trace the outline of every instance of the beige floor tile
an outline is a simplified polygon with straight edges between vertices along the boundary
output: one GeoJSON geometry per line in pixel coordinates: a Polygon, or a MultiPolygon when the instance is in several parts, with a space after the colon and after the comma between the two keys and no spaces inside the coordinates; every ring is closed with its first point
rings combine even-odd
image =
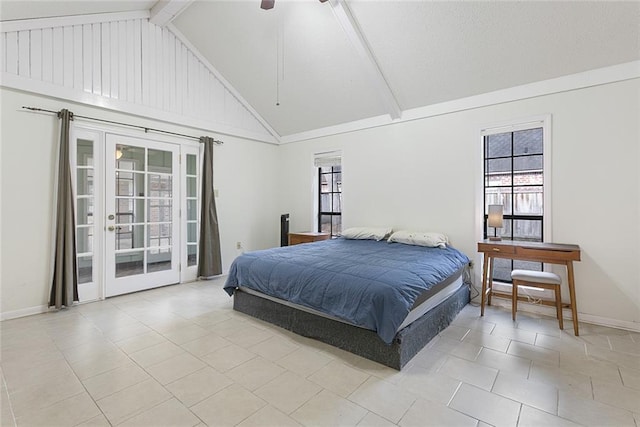
{"type": "Polygon", "coordinates": [[[161,384],[165,385],[203,368],[207,365],[199,359],[188,353],[184,352],[165,360],[157,364],[147,367],[146,371],[155,378],[161,384]]]}
{"type": "Polygon", "coordinates": [[[292,343],[291,341],[280,336],[274,335],[266,340],[254,345],[249,348],[249,350],[271,361],[276,361],[288,355],[299,348],[299,345],[292,343]]]}
{"type": "Polygon", "coordinates": [[[151,346],[130,354],[130,356],[136,363],[144,368],[151,366],[178,355],[185,352],[180,347],[173,343],[168,341],[162,341],[164,342],[151,346]]]}
{"type": "Polygon", "coordinates": [[[450,325],[440,333],[439,336],[454,340],[462,341],[465,337],[470,331],[470,328],[453,325],[450,325]]]}
{"type": "Polygon", "coordinates": [[[169,399],[172,395],[153,379],[149,379],[103,398],[97,401],[97,403],[104,414],[112,424],[119,424],[127,419],[140,413],[169,399]]]}
{"type": "Polygon", "coordinates": [[[580,373],[564,370],[559,368],[533,362],[529,377],[530,380],[551,385],[562,390],[568,391],[578,396],[586,398],[592,398],[592,392],[591,377],[580,373]]]}
{"type": "Polygon", "coordinates": [[[462,384],[456,393],[449,406],[450,407],[471,417],[476,418],[497,427],[504,426],[516,426],[521,404],[512,400],[497,395],[468,384],[462,384]]]}
{"type": "Polygon", "coordinates": [[[62,351],[65,357],[69,363],[72,363],[94,358],[99,357],[104,354],[118,351],[118,347],[108,340],[102,337],[100,340],[96,340],[69,348],[62,351]]]}
{"type": "Polygon", "coordinates": [[[611,383],[594,377],[592,380],[594,400],[616,407],[630,411],[640,411],[640,391],[632,388],[626,387],[617,383],[611,383]]]}
{"type": "Polygon", "coordinates": [[[3,369],[3,374],[5,378],[7,391],[11,392],[26,388],[32,387],[51,380],[56,377],[71,375],[75,375],[73,371],[65,359],[61,358],[41,363],[24,366],[13,363],[2,363],[3,369]]]}
{"type": "Polygon", "coordinates": [[[308,377],[309,380],[342,397],[347,397],[369,378],[369,375],[361,371],[355,369],[338,360],[333,360],[312,375],[308,377]]]}
{"type": "Polygon", "coordinates": [[[393,427],[398,424],[393,423],[386,419],[372,412],[368,412],[366,416],[362,419],[358,425],[360,427],[393,427]]]}
{"type": "Polygon", "coordinates": [[[145,333],[121,340],[114,342],[118,347],[127,354],[131,354],[152,346],[168,341],[162,335],[154,331],[150,331],[145,333]]]}
{"type": "Polygon", "coordinates": [[[622,381],[624,386],[636,389],[636,390],[640,390],[640,370],[636,370],[625,367],[620,367],[619,370],[621,375],[622,381]]]}
{"type": "Polygon", "coordinates": [[[22,417],[33,411],[45,408],[73,396],[84,392],[85,390],[79,380],[72,374],[64,374],[64,375],[52,378],[45,382],[38,383],[26,388],[21,388],[14,392],[9,392],[12,408],[16,418],[22,417]]]}
{"type": "Polygon", "coordinates": [[[287,415],[275,408],[269,405],[267,405],[256,412],[237,425],[239,427],[264,427],[268,426],[279,427],[299,427],[302,425],[287,415]]]}
{"type": "Polygon", "coordinates": [[[94,400],[98,400],[135,384],[149,379],[149,375],[141,368],[135,364],[131,364],[126,366],[117,368],[99,375],[83,380],[82,383],[94,400]]]}
{"type": "Polygon", "coordinates": [[[500,372],[492,389],[492,393],[497,394],[547,412],[553,414],[557,414],[558,391],[556,387],[546,384],[524,379],[500,372]]]}
{"type": "Polygon", "coordinates": [[[559,391],[558,416],[564,418],[568,419],[579,424],[590,426],[614,426],[618,427],[625,426],[636,426],[632,413],[625,410],[617,408],[589,399],[584,399],[562,390],[559,391]]]}
{"type": "Polygon", "coordinates": [[[241,347],[234,344],[230,344],[200,358],[202,360],[220,372],[225,372],[238,366],[255,357],[255,354],[241,347]]]}
{"type": "Polygon", "coordinates": [[[574,354],[584,354],[586,357],[586,349],[585,344],[580,338],[566,336],[556,337],[538,333],[536,336],[535,346],[557,351],[561,353],[566,352],[574,354]]]}
{"type": "Polygon", "coordinates": [[[512,341],[506,354],[509,354],[552,366],[559,366],[560,354],[557,350],[551,350],[533,345],[514,341],[512,341]]]}
{"type": "Polygon", "coordinates": [[[197,357],[202,357],[224,347],[231,345],[231,342],[215,334],[210,334],[193,340],[180,345],[182,348],[197,357]]]}
{"type": "Polygon", "coordinates": [[[163,336],[176,344],[180,345],[211,334],[212,332],[198,325],[193,324],[189,324],[188,326],[175,329],[163,333],[163,336]]]}
{"type": "Polygon", "coordinates": [[[296,374],[291,372],[285,372],[285,373],[256,390],[255,394],[286,414],[290,414],[318,393],[322,388],[316,384],[311,382],[296,374]]]}
{"type": "Polygon", "coordinates": [[[304,425],[323,426],[355,426],[362,420],[367,413],[367,410],[327,390],[323,390],[312,398],[291,414],[291,417],[295,419],[304,425]],[[328,412],[326,408],[333,408],[328,412]]]}
{"type": "Polygon", "coordinates": [[[226,339],[244,348],[248,348],[253,346],[266,340],[274,336],[271,332],[261,329],[251,325],[248,326],[238,331],[225,336],[226,339]]]}
{"type": "Polygon", "coordinates": [[[140,322],[136,321],[137,322],[104,331],[104,336],[110,340],[115,342],[141,335],[152,331],[149,327],[140,322]]]}
{"type": "Polygon", "coordinates": [[[433,372],[437,372],[443,364],[447,361],[449,357],[447,353],[440,352],[429,347],[424,347],[411,361],[411,366],[417,366],[429,370],[433,372]]]}
{"type": "Polygon", "coordinates": [[[119,350],[114,350],[92,358],[75,362],[70,362],[71,367],[79,379],[83,380],[117,368],[122,366],[131,365],[132,362],[128,356],[119,350]]]}
{"type": "Polygon", "coordinates": [[[247,389],[253,391],[267,383],[285,372],[285,369],[259,356],[258,356],[226,372],[226,376],[247,389]]]}
{"type": "Polygon", "coordinates": [[[475,360],[482,349],[482,347],[478,345],[466,342],[462,342],[457,340],[453,340],[446,337],[436,337],[432,342],[431,349],[456,356],[457,357],[471,361],[475,360]]]}
{"type": "Polygon", "coordinates": [[[418,399],[411,407],[402,418],[398,424],[403,427],[426,427],[431,426],[436,427],[449,426],[464,427],[462,426],[476,427],[477,420],[447,407],[446,405],[421,399],[418,399]]]}
{"type": "Polygon", "coordinates": [[[580,425],[571,421],[525,405],[523,404],[518,422],[518,427],[536,427],[545,426],[568,427],[577,427],[580,425]]]}
{"type": "Polygon", "coordinates": [[[497,336],[524,343],[533,345],[535,343],[536,333],[534,332],[501,325],[498,325],[492,330],[491,335],[497,336]]]}
{"type": "Polygon", "coordinates": [[[400,387],[376,378],[370,378],[348,397],[350,400],[367,409],[395,423],[399,421],[416,399],[416,396],[400,387]]]}
{"type": "Polygon", "coordinates": [[[474,344],[482,347],[492,349],[501,352],[505,353],[507,351],[510,341],[510,339],[490,334],[475,330],[471,330],[464,338],[462,342],[474,344]]]}
{"type": "Polygon", "coordinates": [[[587,352],[590,357],[595,360],[604,361],[627,367],[633,369],[640,370],[640,357],[633,354],[625,353],[587,345],[587,352]]]}
{"type": "Polygon", "coordinates": [[[618,365],[611,362],[593,359],[585,360],[580,357],[577,358],[572,355],[568,355],[562,354],[559,367],[568,372],[574,372],[589,376],[593,378],[598,378],[612,382],[621,382],[618,365]]]}
{"type": "Polygon", "coordinates": [[[230,320],[230,317],[225,314],[218,311],[215,311],[208,313],[197,316],[191,319],[193,323],[206,328],[215,324],[223,321],[230,320]]]}
{"type": "Polygon", "coordinates": [[[396,384],[400,387],[410,392],[423,399],[444,404],[448,404],[461,382],[448,376],[425,369],[417,365],[413,365],[405,370],[403,378],[396,384]]]}
{"type": "Polygon", "coordinates": [[[6,390],[2,389],[0,392],[0,425],[5,426],[15,426],[15,419],[14,414],[12,410],[9,398],[6,390]]]}
{"type": "Polygon", "coordinates": [[[300,348],[277,361],[276,363],[293,372],[304,377],[306,377],[314,373],[331,362],[332,358],[322,353],[305,348],[300,348]]]}
{"type": "Polygon", "coordinates": [[[484,366],[477,363],[470,362],[466,360],[451,356],[442,366],[438,372],[466,383],[475,385],[486,390],[490,390],[498,373],[497,369],[484,366]]]}
{"type": "Polygon", "coordinates": [[[167,385],[166,388],[187,407],[190,407],[209,397],[232,384],[232,380],[210,367],[206,367],[200,370],[179,379],[167,385]]]}
{"type": "Polygon", "coordinates": [[[111,425],[104,415],[101,414],[88,420],[74,427],[111,427],[111,425]]]}
{"type": "Polygon", "coordinates": [[[101,411],[87,393],[81,393],[40,410],[33,410],[24,416],[17,418],[17,425],[33,427],[40,426],[46,427],[57,426],[73,426],[89,420],[99,415],[101,411]]]}
{"type": "Polygon", "coordinates": [[[476,361],[478,363],[484,366],[496,369],[502,372],[506,372],[523,378],[527,378],[532,363],[531,360],[508,354],[486,348],[484,348],[481,352],[476,361]]]}
{"type": "Polygon", "coordinates": [[[199,403],[191,407],[191,411],[195,414],[208,425],[215,426],[234,426],[249,417],[260,409],[267,403],[239,385],[234,384],[199,403]]]}
{"type": "Polygon", "coordinates": [[[158,427],[191,427],[200,423],[200,419],[178,401],[174,397],[140,414],[129,419],[120,425],[124,427],[126,426],[131,427],[149,426],[158,427]]]}
{"type": "Polygon", "coordinates": [[[460,327],[464,327],[480,332],[490,334],[496,326],[496,324],[478,316],[476,317],[463,317],[459,316],[450,324],[460,327]]]}

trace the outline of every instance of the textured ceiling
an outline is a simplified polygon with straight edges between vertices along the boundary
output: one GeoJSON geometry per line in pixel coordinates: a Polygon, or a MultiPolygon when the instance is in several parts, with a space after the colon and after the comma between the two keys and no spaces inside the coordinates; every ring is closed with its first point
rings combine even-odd
{"type": "MultiPolygon", "coordinates": [[[[640,2],[582,1],[437,1],[391,0],[337,0],[321,3],[317,0],[276,0],[275,9],[266,11],[259,8],[260,0],[195,0],[172,23],[234,87],[243,98],[282,136],[289,135],[390,113],[380,90],[380,81],[386,82],[401,111],[640,59],[640,2]],[[382,77],[377,84],[370,79],[370,71],[337,19],[337,7],[344,2],[353,17],[353,24],[368,47],[382,77]]],[[[39,17],[149,9],[155,1],[4,1],[0,1],[0,15],[3,20],[39,17]]]]}

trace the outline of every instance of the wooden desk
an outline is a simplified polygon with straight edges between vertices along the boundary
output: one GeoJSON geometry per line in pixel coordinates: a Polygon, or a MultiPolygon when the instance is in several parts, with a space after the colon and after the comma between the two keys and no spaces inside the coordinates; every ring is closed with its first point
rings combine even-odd
{"type": "MultiPolygon", "coordinates": [[[[493,258],[499,258],[512,259],[565,265],[567,269],[568,284],[570,295],[570,303],[562,306],[571,308],[575,335],[579,336],[573,265],[573,261],[580,261],[580,249],[578,245],[534,242],[513,241],[509,240],[493,241],[487,239],[478,243],[478,252],[484,253],[481,301],[481,317],[484,313],[485,300],[491,306],[491,296],[510,298],[509,294],[502,293],[493,291],[493,258]]],[[[549,301],[541,301],[546,305],[554,305],[549,301]]],[[[525,296],[518,299],[526,300],[525,296]]]]}

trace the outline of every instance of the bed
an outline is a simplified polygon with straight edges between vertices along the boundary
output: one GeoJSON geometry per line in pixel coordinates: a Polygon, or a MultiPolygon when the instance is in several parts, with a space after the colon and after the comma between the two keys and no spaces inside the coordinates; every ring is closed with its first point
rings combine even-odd
{"type": "Polygon", "coordinates": [[[470,259],[453,247],[427,247],[371,240],[339,239],[246,253],[236,258],[231,267],[224,288],[227,293],[234,296],[234,309],[307,337],[314,338],[399,370],[436,335],[448,325],[469,301],[469,287],[464,283],[465,271],[470,259]]]}

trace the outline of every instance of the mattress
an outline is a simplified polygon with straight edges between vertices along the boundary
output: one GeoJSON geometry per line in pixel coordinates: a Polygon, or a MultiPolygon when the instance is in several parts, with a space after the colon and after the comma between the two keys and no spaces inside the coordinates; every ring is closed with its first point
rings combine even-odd
{"type": "Polygon", "coordinates": [[[356,326],[374,331],[389,345],[412,309],[416,308],[425,292],[435,289],[453,276],[457,277],[469,261],[465,255],[453,248],[433,248],[368,240],[333,239],[326,241],[246,253],[237,258],[232,265],[224,288],[231,296],[239,285],[273,298],[325,314],[356,326]]]}
{"type": "MultiPolygon", "coordinates": [[[[449,278],[443,282],[440,286],[437,286],[430,290],[425,292],[411,310],[396,332],[397,332],[408,326],[429,311],[453,294],[462,286],[467,286],[463,282],[462,274],[458,274],[455,278],[449,278]]],[[[274,297],[260,293],[261,292],[242,286],[237,288],[248,294],[267,299],[280,304],[303,311],[319,316],[344,323],[352,326],[361,327],[357,325],[352,325],[347,321],[332,316],[317,310],[274,297]]]]}

